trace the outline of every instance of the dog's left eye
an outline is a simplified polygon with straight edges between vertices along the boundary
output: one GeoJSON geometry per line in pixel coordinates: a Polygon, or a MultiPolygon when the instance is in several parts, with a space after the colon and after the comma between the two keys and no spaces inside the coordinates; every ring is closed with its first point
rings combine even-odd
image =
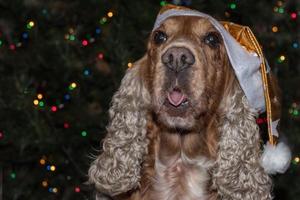
{"type": "Polygon", "coordinates": [[[219,34],[215,32],[210,32],[212,33],[208,33],[204,38],[204,40],[205,44],[206,44],[212,47],[217,47],[221,42],[219,34]]]}
{"type": "Polygon", "coordinates": [[[165,33],[162,31],[157,31],[154,33],[154,37],[153,39],[155,43],[155,44],[159,45],[157,44],[161,44],[167,40],[167,36],[166,33],[165,33]]]}

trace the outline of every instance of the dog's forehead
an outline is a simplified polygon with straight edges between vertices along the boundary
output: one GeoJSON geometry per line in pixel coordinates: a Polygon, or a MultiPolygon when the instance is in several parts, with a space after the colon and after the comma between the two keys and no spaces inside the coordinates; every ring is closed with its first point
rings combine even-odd
{"type": "Polygon", "coordinates": [[[211,30],[216,30],[212,23],[207,18],[194,16],[172,16],[174,17],[170,17],[164,21],[158,29],[163,29],[168,32],[174,32],[184,30],[188,31],[195,32],[195,31],[199,33],[209,31],[207,30],[213,31],[211,30]]]}

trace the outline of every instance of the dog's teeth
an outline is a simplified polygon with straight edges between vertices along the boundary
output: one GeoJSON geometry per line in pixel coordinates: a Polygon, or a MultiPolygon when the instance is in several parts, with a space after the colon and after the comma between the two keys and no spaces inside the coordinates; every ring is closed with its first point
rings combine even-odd
{"type": "Polygon", "coordinates": [[[183,105],[187,105],[188,103],[188,101],[185,101],[181,104],[183,105]]]}

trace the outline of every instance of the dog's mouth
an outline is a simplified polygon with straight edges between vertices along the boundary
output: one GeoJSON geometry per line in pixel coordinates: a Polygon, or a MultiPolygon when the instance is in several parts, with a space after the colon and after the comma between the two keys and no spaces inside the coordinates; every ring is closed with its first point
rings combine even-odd
{"type": "Polygon", "coordinates": [[[189,103],[189,99],[187,98],[186,94],[184,94],[182,90],[178,88],[175,88],[173,89],[167,93],[167,95],[165,103],[164,102],[165,106],[166,106],[172,110],[182,110],[188,107],[189,103]]]}

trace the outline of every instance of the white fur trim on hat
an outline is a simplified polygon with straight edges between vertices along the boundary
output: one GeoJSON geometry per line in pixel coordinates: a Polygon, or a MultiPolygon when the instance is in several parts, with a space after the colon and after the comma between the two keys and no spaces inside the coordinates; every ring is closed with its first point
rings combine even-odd
{"type": "Polygon", "coordinates": [[[264,151],[261,157],[261,164],[265,171],[269,174],[283,173],[287,170],[290,165],[291,159],[291,153],[290,149],[285,143],[281,142],[276,145],[272,145],[268,142],[264,147],[264,151]]]}

